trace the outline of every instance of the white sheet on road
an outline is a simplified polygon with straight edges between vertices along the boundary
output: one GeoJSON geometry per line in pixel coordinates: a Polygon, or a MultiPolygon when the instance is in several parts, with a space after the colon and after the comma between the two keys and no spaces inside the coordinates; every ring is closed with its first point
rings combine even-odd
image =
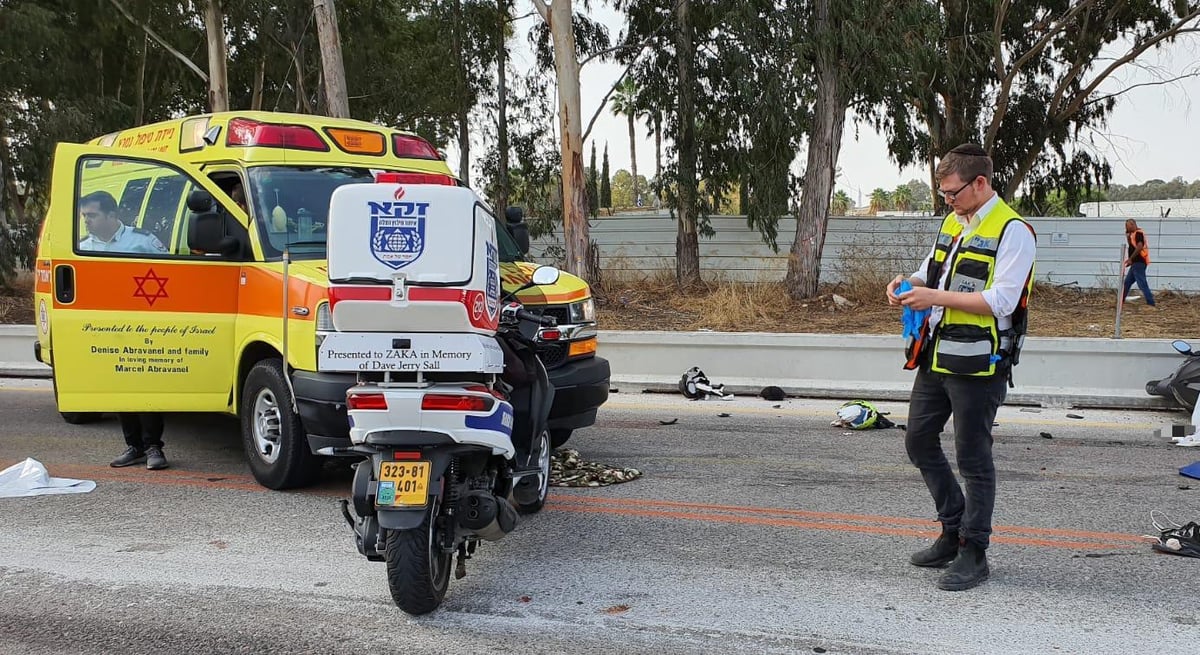
{"type": "Polygon", "coordinates": [[[95,481],[51,477],[43,464],[33,458],[26,458],[25,460],[0,471],[0,497],[24,497],[57,494],[86,493],[96,488],[95,481]]]}

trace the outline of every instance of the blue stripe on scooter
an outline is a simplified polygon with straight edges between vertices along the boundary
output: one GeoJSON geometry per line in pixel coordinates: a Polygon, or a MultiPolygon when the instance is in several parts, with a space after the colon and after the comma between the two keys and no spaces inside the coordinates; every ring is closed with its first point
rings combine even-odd
{"type": "Polygon", "coordinates": [[[513,412],[510,405],[506,403],[498,403],[498,409],[490,415],[485,417],[465,416],[465,424],[468,428],[485,430],[502,433],[511,437],[513,421],[513,412]]]}

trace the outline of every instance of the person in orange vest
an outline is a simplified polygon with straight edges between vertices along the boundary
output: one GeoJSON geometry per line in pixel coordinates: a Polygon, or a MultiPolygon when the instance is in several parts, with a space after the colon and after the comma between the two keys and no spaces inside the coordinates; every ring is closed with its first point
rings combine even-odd
{"type": "Polygon", "coordinates": [[[1147,279],[1146,272],[1150,259],[1144,232],[1137,225],[1136,220],[1128,219],[1125,224],[1128,247],[1125,263],[1129,268],[1124,281],[1123,293],[1126,301],[1138,299],[1134,297],[1129,297],[1130,290],[1135,281],[1142,293],[1148,306],[1157,307],[1147,279]]]}

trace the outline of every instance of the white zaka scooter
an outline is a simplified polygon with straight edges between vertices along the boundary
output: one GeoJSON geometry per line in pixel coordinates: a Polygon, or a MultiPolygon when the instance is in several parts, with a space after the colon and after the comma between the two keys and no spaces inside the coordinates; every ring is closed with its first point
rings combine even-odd
{"type": "Polygon", "coordinates": [[[547,421],[555,391],[530,339],[519,330],[521,320],[553,327],[555,319],[532,314],[515,301],[515,294],[534,286],[555,284],[560,271],[548,265],[537,269],[529,282],[501,300],[494,219],[468,188],[432,185],[402,185],[382,183],[339,187],[331,202],[329,241],[330,302],[335,331],[323,333],[317,356],[320,370],[358,372],[358,382],[346,393],[352,446],[321,449],[321,454],[365,457],[356,464],[351,501],[342,500],[342,511],[354,533],[358,551],[370,561],[386,561],[388,586],[395,603],[408,614],[428,614],[440,605],[448,589],[452,562],[456,554],[455,578],[465,576],[465,564],[481,541],[497,541],[516,528],[519,513],[537,512],[544,506],[549,484],[551,447],[547,421]]]}

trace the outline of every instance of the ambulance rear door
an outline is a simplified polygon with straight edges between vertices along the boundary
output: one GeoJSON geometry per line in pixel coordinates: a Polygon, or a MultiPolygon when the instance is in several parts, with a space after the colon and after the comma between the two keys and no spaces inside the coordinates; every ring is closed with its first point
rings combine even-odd
{"type": "Polygon", "coordinates": [[[52,350],[59,411],[224,411],[237,373],[234,351],[241,267],[250,246],[235,256],[213,252],[193,252],[187,243],[191,224],[213,225],[213,217],[221,215],[222,230],[248,243],[245,215],[201,171],[179,159],[161,152],[124,152],[103,147],[59,144],[55,156],[51,214],[64,228],[52,266],[53,291],[52,350]],[[195,191],[207,192],[213,204],[193,210],[187,199],[195,191]]]}

